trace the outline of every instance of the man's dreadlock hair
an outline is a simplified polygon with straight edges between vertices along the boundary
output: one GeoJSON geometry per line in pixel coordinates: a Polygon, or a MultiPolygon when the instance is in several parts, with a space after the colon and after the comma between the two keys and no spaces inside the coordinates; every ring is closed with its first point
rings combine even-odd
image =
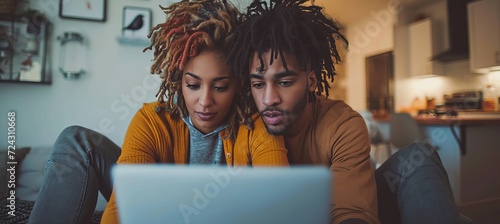
{"type": "MultiPolygon", "coordinates": [[[[154,58],[150,70],[151,74],[159,74],[162,80],[160,88],[157,94],[158,100],[162,105],[165,104],[165,108],[167,112],[175,116],[186,117],[188,113],[182,93],[181,86],[183,70],[189,59],[197,55],[202,51],[207,50],[213,50],[225,52],[224,48],[228,37],[234,30],[239,23],[241,18],[240,12],[230,3],[225,0],[183,0],[166,7],[159,6],[168,16],[165,22],[157,25],[153,28],[148,36],[151,40],[151,45],[143,51],[154,49],[154,58]]],[[[230,110],[231,116],[229,122],[229,136],[234,138],[234,131],[238,125],[239,121],[246,120],[241,112],[241,107],[235,103],[233,108],[230,110]]]]}
{"type": "MultiPolygon", "coordinates": [[[[251,62],[254,52],[259,56],[261,67],[265,66],[261,55],[269,49],[271,54],[271,64],[280,56],[286,70],[289,70],[283,55],[285,51],[296,58],[302,70],[312,69],[318,81],[316,89],[317,96],[323,93],[328,96],[330,87],[327,80],[334,81],[335,69],[334,64],[340,63],[341,59],[336,40],[347,50],[348,41],[340,31],[340,27],[338,23],[323,13],[321,7],[314,5],[314,1],[310,4],[306,5],[307,0],[270,0],[269,7],[266,1],[254,0],[247,9],[242,23],[233,34],[228,55],[228,61],[233,67],[237,75],[248,75],[251,62]]],[[[250,85],[247,77],[242,77],[245,81],[244,91],[250,96],[250,85]]],[[[253,99],[247,96],[246,108],[251,108],[249,114],[254,108],[253,99]]],[[[309,97],[314,101],[317,97],[312,92],[309,97]]]]}

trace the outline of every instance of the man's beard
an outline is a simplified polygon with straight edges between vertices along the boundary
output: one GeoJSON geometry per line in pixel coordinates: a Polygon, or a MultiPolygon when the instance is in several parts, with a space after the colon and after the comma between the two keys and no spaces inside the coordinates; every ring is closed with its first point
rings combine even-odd
{"type": "Polygon", "coordinates": [[[304,110],[307,103],[308,93],[306,90],[302,98],[298,101],[291,111],[285,110],[281,110],[274,107],[267,107],[259,112],[262,118],[265,111],[278,111],[282,113],[285,118],[283,121],[284,125],[284,127],[278,129],[274,129],[270,128],[266,122],[264,121],[265,126],[268,133],[272,135],[287,135],[287,133],[291,130],[289,130],[298,117],[303,111],[304,110]]]}

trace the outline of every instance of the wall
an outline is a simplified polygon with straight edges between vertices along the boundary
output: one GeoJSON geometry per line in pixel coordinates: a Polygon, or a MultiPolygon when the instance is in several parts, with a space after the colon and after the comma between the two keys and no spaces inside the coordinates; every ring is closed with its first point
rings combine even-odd
{"type": "Polygon", "coordinates": [[[347,24],[347,30],[346,35],[350,43],[349,50],[345,64],[347,73],[347,103],[351,105],[355,110],[363,110],[367,109],[366,100],[365,58],[393,50],[394,46],[394,24],[398,15],[405,10],[400,1],[396,0],[386,0],[384,4],[378,4],[380,8],[373,8],[363,19],[357,20],[347,24]]]}
{"type": "MultiPolygon", "coordinates": [[[[145,46],[122,45],[118,43],[116,38],[121,35],[122,19],[122,11],[124,6],[134,6],[152,8],[152,25],[158,24],[166,18],[158,6],[168,4],[173,0],[151,0],[147,1],[135,0],[108,0],[107,11],[107,20],[103,23],[59,18],[58,14],[59,0],[30,0],[30,7],[40,10],[48,16],[52,26],[51,34],[49,38],[49,53],[52,61],[50,66],[53,68],[51,85],[0,83],[0,113],[4,122],[0,122],[0,136],[7,136],[7,112],[16,111],[16,140],[17,146],[48,146],[52,145],[61,131],[66,127],[72,125],[81,125],[105,134],[118,145],[122,144],[125,132],[132,117],[142,103],[156,100],[155,95],[159,85],[159,79],[149,74],[148,67],[152,58],[152,52],[141,53],[145,46]],[[56,37],[67,31],[73,31],[81,33],[86,39],[88,61],[87,74],[76,80],[67,80],[57,71],[60,47],[56,37]]],[[[244,5],[250,0],[234,0],[236,4],[244,5]]],[[[0,142],[0,148],[4,148],[8,145],[6,140],[0,142]]]]}
{"type": "Polygon", "coordinates": [[[338,66],[338,75],[331,87],[334,88],[341,88],[341,91],[333,90],[333,98],[345,100],[348,104],[356,110],[366,110],[365,56],[366,57],[392,50],[393,46],[393,25],[396,12],[394,1],[389,1],[385,0],[377,2],[377,4],[372,4],[375,8],[371,9],[369,15],[365,18],[348,20],[347,22],[341,19],[337,14],[343,15],[343,11],[338,8],[336,2],[323,0],[317,3],[325,8],[325,12],[341,23],[344,28],[345,35],[349,42],[349,49],[342,64],[338,66]]]}
{"type": "Polygon", "coordinates": [[[348,25],[346,34],[347,38],[350,42],[350,48],[346,58],[347,85],[347,103],[352,106],[355,110],[363,110],[367,108],[366,101],[366,89],[365,58],[392,50],[393,48],[393,28],[394,18],[396,11],[388,3],[384,8],[371,10],[370,16],[364,20],[348,25]]]}

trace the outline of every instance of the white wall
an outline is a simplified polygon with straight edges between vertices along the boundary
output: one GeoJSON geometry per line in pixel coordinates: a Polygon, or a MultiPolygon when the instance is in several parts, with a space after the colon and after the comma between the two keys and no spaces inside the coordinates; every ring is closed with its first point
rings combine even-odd
{"type": "Polygon", "coordinates": [[[393,28],[396,15],[399,13],[399,3],[392,1],[388,1],[380,8],[372,9],[365,19],[347,25],[347,30],[346,35],[349,42],[349,52],[346,59],[347,85],[347,93],[346,102],[356,110],[366,110],[366,99],[365,58],[371,56],[393,50],[394,45],[393,36],[393,28]]]}
{"type": "MultiPolygon", "coordinates": [[[[30,7],[40,10],[48,16],[52,26],[51,35],[49,39],[49,53],[52,60],[51,67],[58,68],[60,44],[56,38],[64,32],[69,31],[75,31],[81,33],[87,40],[87,53],[89,60],[86,74],[76,80],[66,80],[55,68],[52,74],[52,85],[6,83],[0,83],[0,113],[4,122],[0,122],[0,136],[7,136],[7,112],[16,111],[16,146],[48,146],[52,145],[61,131],[66,127],[72,125],[81,125],[103,133],[118,145],[122,144],[125,132],[133,115],[144,102],[156,101],[155,95],[159,85],[159,79],[149,74],[148,67],[152,58],[152,52],[141,53],[145,46],[122,45],[117,42],[116,38],[121,35],[122,19],[122,11],[124,6],[148,7],[152,10],[153,26],[165,20],[165,16],[158,6],[161,4],[165,6],[173,0],[108,0],[107,11],[107,19],[104,23],[66,19],[62,19],[58,17],[59,0],[30,0],[30,7]]],[[[5,148],[8,144],[6,139],[0,142],[0,148],[5,148]]],[[[244,4],[250,0],[236,0],[232,2],[244,4]]]]}
{"type": "Polygon", "coordinates": [[[325,7],[325,12],[338,21],[343,25],[346,36],[349,42],[349,50],[343,64],[339,66],[346,72],[339,75],[344,75],[345,79],[336,78],[337,87],[345,88],[345,101],[356,110],[366,110],[366,89],[365,58],[371,56],[393,50],[394,48],[394,27],[398,14],[406,10],[402,4],[405,2],[398,0],[381,0],[366,2],[357,1],[349,2],[325,0],[318,0],[318,5],[325,7]],[[359,11],[363,12],[365,16],[363,17],[359,11]]]}

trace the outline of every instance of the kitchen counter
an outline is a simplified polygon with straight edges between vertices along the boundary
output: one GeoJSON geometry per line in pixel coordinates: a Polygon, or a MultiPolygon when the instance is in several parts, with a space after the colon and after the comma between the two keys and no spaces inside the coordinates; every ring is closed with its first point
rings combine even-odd
{"type": "MultiPolygon", "coordinates": [[[[471,204],[476,203],[480,204],[493,198],[500,198],[500,177],[497,173],[500,168],[500,164],[497,159],[500,158],[500,134],[500,112],[468,111],[458,111],[458,116],[441,116],[435,117],[427,115],[413,116],[417,122],[422,135],[421,141],[427,142],[433,145],[436,149],[447,172],[455,201],[459,205],[471,204]]],[[[373,119],[373,123],[384,139],[390,140],[390,116],[373,119]]]]}
{"type": "Polygon", "coordinates": [[[500,125],[500,112],[459,112],[458,116],[439,116],[419,115],[414,117],[418,124],[423,125],[500,125]]]}
{"type": "Polygon", "coordinates": [[[500,118],[487,116],[473,117],[462,117],[458,116],[453,118],[418,118],[419,126],[425,141],[430,143],[436,148],[438,153],[447,172],[454,196],[455,200],[458,205],[463,204],[480,203],[495,198],[500,198],[500,177],[498,173],[500,166],[499,160],[500,156],[500,118]]]}
{"type": "Polygon", "coordinates": [[[460,111],[457,116],[433,116],[424,114],[413,117],[417,122],[417,123],[423,127],[442,127],[451,128],[453,134],[457,140],[458,145],[461,153],[463,155],[467,154],[468,149],[467,144],[467,136],[471,129],[468,127],[491,127],[495,128],[500,127],[500,112],[471,111],[460,111]],[[453,129],[458,128],[455,130],[453,129]]]}

